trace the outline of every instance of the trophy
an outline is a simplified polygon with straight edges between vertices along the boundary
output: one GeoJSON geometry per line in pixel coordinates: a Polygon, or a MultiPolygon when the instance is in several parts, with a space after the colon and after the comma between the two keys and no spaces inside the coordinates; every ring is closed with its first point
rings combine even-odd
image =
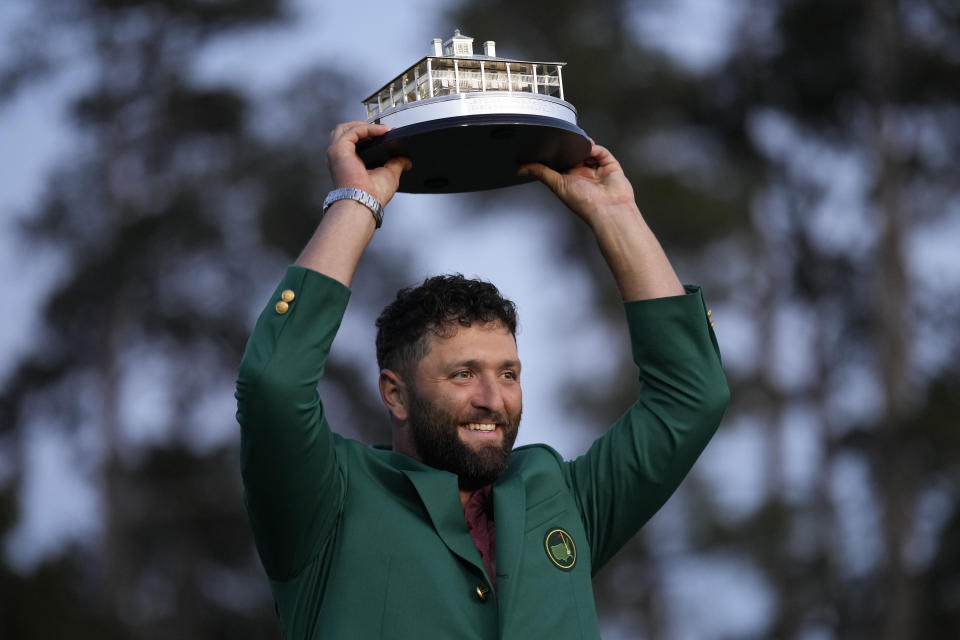
{"type": "Polygon", "coordinates": [[[450,193],[492,189],[532,181],[532,177],[516,175],[519,165],[537,161],[561,172],[587,159],[592,145],[588,137],[576,124],[576,108],[564,99],[562,71],[564,62],[535,62],[496,57],[494,41],[483,42],[483,56],[473,53],[473,39],[456,31],[448,41],[432,40],[432,51],[363,101],[368,122],[386,125],[391,128],[385,135],[361,142],[357,151],[369,169],[383,165],[390,157],[405,156],[411,159],[414,167],[400,176],[399,191],[411,193],[450,193]]]}

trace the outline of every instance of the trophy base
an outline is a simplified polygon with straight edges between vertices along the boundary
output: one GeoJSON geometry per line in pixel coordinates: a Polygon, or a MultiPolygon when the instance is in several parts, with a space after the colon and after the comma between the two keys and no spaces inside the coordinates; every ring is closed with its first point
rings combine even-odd
{"type": "Polygon", "coordinates": [[[369,170],[382,165],[391,157],[408,156],[414,167],[401,175],[398,191],[409,193],[453,193],[494,189],[529,182],[535,178],[517,175],[518,166],[530,162],[540,162],[558,171],[564,171],[580,163],[590,155],[591,143],[585,133],[575,125],[557,118],[522,114],[487,114],[458,116],[425,121],[396,128],[382,136],[361,142],[357,151],[369,170]]]}

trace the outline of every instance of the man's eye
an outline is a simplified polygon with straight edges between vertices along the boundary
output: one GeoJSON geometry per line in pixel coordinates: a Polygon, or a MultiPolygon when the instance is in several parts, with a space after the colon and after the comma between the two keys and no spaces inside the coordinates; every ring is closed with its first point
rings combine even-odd
{"type": "Polygon", "coordinates": [[[470,377],[470,371],[468,370],[461,370],[463,371],[458,371],[453,374],[453,377],[456,378],[461,379],[465,379],[470,377]]]}
{"type": "Polygon", "coordinates": [[[512,371],[505,371],[503,374],[504,377],[511,380],[517,380],[519,376],[516,372],[512,371]]]}

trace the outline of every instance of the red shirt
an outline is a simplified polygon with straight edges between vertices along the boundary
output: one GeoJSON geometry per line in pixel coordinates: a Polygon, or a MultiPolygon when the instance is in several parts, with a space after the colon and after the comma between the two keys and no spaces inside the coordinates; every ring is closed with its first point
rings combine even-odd
{"type": "Polygon", "coordinates": [[[492,488],[490,484],[473,493],[464,507],[465,518],[472,538],[479,552],[492,585],[496,588],[495,555],[495,527],[493,517],[493,509],[492,488]]]}

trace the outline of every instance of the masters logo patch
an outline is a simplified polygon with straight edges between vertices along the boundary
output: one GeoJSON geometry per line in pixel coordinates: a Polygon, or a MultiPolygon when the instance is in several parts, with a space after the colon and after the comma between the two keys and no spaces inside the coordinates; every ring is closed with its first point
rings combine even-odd
{"type": "Polygon", "coordinates": [[[574,567],[576,560],[576,547],[572,538],[568,532],[560,528],[552,528],[546,535],[544,543],[547,555],[554,564],[559,568],[565,570],[569,570],[574,567]]]}

